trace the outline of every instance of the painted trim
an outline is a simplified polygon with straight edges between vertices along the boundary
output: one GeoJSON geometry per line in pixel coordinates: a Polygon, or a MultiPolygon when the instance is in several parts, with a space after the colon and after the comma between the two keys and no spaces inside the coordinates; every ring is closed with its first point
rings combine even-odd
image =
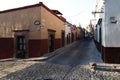
{"type": "Polygon", "coordinates": [[[59,38],[60,39],[55,39],[55,49],[61,48],[62,47],[61,44],[61,39],[59,38]]]}
{"type": "Polygon", "coordinates": [[[102,54],[104,62],[109,63],[120,63],[120,47],[104,47],[102,46],[103,49],[102,54]]]}
{"type": "Polygon", "coordinates": [[[11,58],[15,57],[14,56],[14,38],[0,38],[0,59],[11,58]]]}
{"type": "MultiPolygon", "coordinates": [[[[48,39],[36,40],[32,39],[34,40],[30,39],[32,40],[28,40],[28,49],[27,47],[28,51],[28,58],[31,57],[39,57],[49,52],[48,45],[48,39]]],[[[15,57],[15,52],[14,49],[15,51],[14,39],[15,38],[0,38],[0,59],[11,58],[15,57]]],[[[55,39],[55,49],[61,48],[61,39],[55,39]]]]}
{"type": "Polygon", "coordinates": [[[37,40],[29,40],[29,44],[28,42],[29,48],[29,57],[39,57],[43,55],[44,54],[48,53],[48,39],[44,39],[40,40],[41,39],[37,40]]]}

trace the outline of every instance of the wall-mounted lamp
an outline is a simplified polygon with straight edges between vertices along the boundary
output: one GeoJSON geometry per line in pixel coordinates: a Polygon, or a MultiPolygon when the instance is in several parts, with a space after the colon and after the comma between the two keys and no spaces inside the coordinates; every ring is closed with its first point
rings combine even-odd
{"type": "Polygon", "coordinates": [[[36,31],[41,31],[39,30],[45,27],[41,24],[40,20],[36,20],[35,19],[34,24],[37,28],[36,31]]]}
{"type": "Polygon", "coordinates": [[[39,26],[41,24],[40,21],[41,20],[35,20],[34,23],[34,25],[39,26]]]}

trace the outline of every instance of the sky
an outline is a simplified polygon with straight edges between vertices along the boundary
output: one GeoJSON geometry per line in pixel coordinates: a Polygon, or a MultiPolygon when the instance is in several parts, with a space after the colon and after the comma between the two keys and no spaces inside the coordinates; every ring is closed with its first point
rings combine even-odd
{"type": "Polygon", "coordinates": [[[90,20],[94,18],[94,17],[91,12],[94,11],[96,2],[98,0],[0,0],[0,11],[7,10],[9,9],[21,7],[29,5],[36,4],[40,2],[44,2],[42,3],[45,4],[48,8],[58,10],[63,14],[63,17],[65,17],[67,21],[78,26],[80,23],[82,27],[86,27],[90,22],[90,20]]]}

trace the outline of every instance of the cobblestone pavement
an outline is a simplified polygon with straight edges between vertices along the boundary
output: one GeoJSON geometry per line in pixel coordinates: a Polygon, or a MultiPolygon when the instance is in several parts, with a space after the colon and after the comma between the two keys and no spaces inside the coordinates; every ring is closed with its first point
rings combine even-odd
{"type": "MultiPolygon", "coordinates": [[[[64,65],[48,63],[44,62],[32,61],[25,61],[27,62],[21,61],[17,61],[13,62],[9,61],[7,62],[0,62],[0,80],[120,80],[120,73],[118,72],[109,71],[93,70],[93,72],[90,68],[89,64],[87,65],[78,65],[74,67],[64,65]]],[[[102,64],[104,64],[103,62],[102,64]]]]}
{"type": "Polygon", "coordinates": [[[97,50],[93,40],[91,39],[84,39],[86,40],[77,41],[66,47],[65,46],[65,50],[60,51],[58,55],[55,56],[50,59],[47,60],[47,62],[60,64],[62,65],[66,65],[75,66],[80,64],[84,65],[82,64],[89,64],[91,62],[102,62],[100,63],[104,62],[102,61],[100,52],[97,51],[99,50],[97,50]]]}
{"type": "Polygon", "coordinates": [[[1,65],[0,66],[1,70],[2,69],[0,72],[0,80],[50,80],[48,79],[57,80],[62,80],[63,78],[66,74],[71,68],[70,66],[66,66],[57,64],[53,64],[44,62],[40,62],[36,61],[37,62],[32,62],[28,61],[30,62],[18,62],[12,63],[14,62],[8,62],[1,65]],[[24,67],[23,65],[24,63],[24,67]]]}
{"type": "Polygon", "coordinates": [[[25,68],[34,64],[36,63],[34,62],[22,62],[10,61],[6,61],[4,62],[0,62],[0,78],[7,75],[7,74],[18,71],[19,70],[21,70],[25,68]]]}
{"type": "Polygon", "coordinates": [[[85,41],[85,45],[84,42],[79,42],[79,44],[78,43],[77,42],[68,46],[64,49],[62,48],[56,51],[54,55],[53,53],[45,55],[45,56],[37,58],[25,59],[24,61],[23,59],[19,60],[20,59],[15,60],[13,59],[0,61],[0,80],[120,80],[120,72],[119,74],[120,69],[120,65],[118,63],[117,65],[113,64],[106,64],[101,61],[101,55],[96,53],[98,53],[98,51],[93,49],[95,49],[95,46],[93,42],[89,43],[86,39],[85,41]],[[119,72],[115,71],[108,69],[109,70],[101,69],[97,70],[97,69],[92,70],[90,66],[90,62],[96,62],[98,68],[102,68],[101,67],[108,68],[114,67],[112,68],[118,68],[119,72]],[[75,55],[75,51],[73,55],[71,52],[72,56],[69,53],[71,49],[72,51],[74,46],[75,50],[77,50],[75,55]],[[46,60],[50,54],[51,62],[46,60]],[[83,49],[84,51],[84,54],[79,54],[83,49]],[[62,51],[64,51],[67,53],[59,54],[58,56],[58,53],[64,52],[62,51]],[[76,44],[79,49],[77,49],[75,48],[76,44]],[[78,47],[78,46],[80,44],[81,46],[78,47]],[[68,48],[67,52],[66,49],[66,48],[68,48]],[[89,46],[87,45],[88,43],[89,45],[89,46]],[[70,47],[71,46],[72,48],[70,48],[69,48],[70,47]],[[77,51],[80,50],[81,49],[81,51],[77,51]],[[89,50],[89,51],[86,50],[90,49],[89,50]],[[85,53],[87,54],[85,55],[84,55],[85,53]],[[103,66],[108,66],[106,67],[103,66]],[[84,46],[86,47],[83,47],[84,46]],[[51,55],[52,54],[52,56],[51,55]]]}
{"type": "Polygon", "coordinates": [[[65,78],[64,80],[120,80],[120,73],[116,72],[108,71],[101,71],[97,70],[93,71],[90,70],[89,65],[79,65],[75,67],[74,67],[65,78]]]}

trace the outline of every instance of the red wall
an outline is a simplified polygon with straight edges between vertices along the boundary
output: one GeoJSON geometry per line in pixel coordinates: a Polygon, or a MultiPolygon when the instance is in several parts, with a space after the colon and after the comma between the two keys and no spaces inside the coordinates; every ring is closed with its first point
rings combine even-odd
{"type": "MultiPolygon", "coordinates": [[[[28,44],[29,48],[29,57],[39,57],[43,55],[44,54],[48,53],[49,51],[48,43],[48,39],[44,39],[42,40],[29,40],[29,46],[28,44]]],[[[55,49],[61,48],[61,39],[55,39],[55,49]]]]}
{"type": "Polygon", "coordinates": [[[61,48],[61,39],[55,39],[55,49],[61,48]]]}
{"type": "Polygon", "coordinates": [[[109,63],[115,63],[120,64],[120,47],[114,48],[116,47],[103,47],[103,54],[102,52],[103,56],[102,54],[104,62],[109,63]]]}
{"type": "Polygon", "coordinates": [[[48,40],[46,39],[42,39],[44,40],[29,40],[29,46],[28,44],[29,48],[29,57],[39,57],[46,53],[48,53],[48,40]]]}
{"type": "Polygon", "coordinates": [[[48,53],[49,48],[48,47],[48,39],[44,39],[42,40],[41,41],[41,46],[40,44],[41,52],[42,55],[48,53]]]}
{"type": "MultiPolygon", "coordinates": [[[[39,57],[43,55],[44,54],[48,53],[49,48],[48,45],[48,39],[45,39],[41,40],[29,40],[28,45],[29,47],[28,48],[29,52],[28,50],[29,56],[30,57],[39,57]]],[[[15,57],[14,56],[14,39],[12,38],[0,38],[0,59],[11,58],[15,57]]],[[[55,39],[55,49],[57,49],[61,47],[61,39],[55,39]]]]}
{"type": "Polygon", "coordinates": [[[11,58],[13,57],[14,53],[14,39],[12,38],[0,38],[0,59],[11,58]]]}

